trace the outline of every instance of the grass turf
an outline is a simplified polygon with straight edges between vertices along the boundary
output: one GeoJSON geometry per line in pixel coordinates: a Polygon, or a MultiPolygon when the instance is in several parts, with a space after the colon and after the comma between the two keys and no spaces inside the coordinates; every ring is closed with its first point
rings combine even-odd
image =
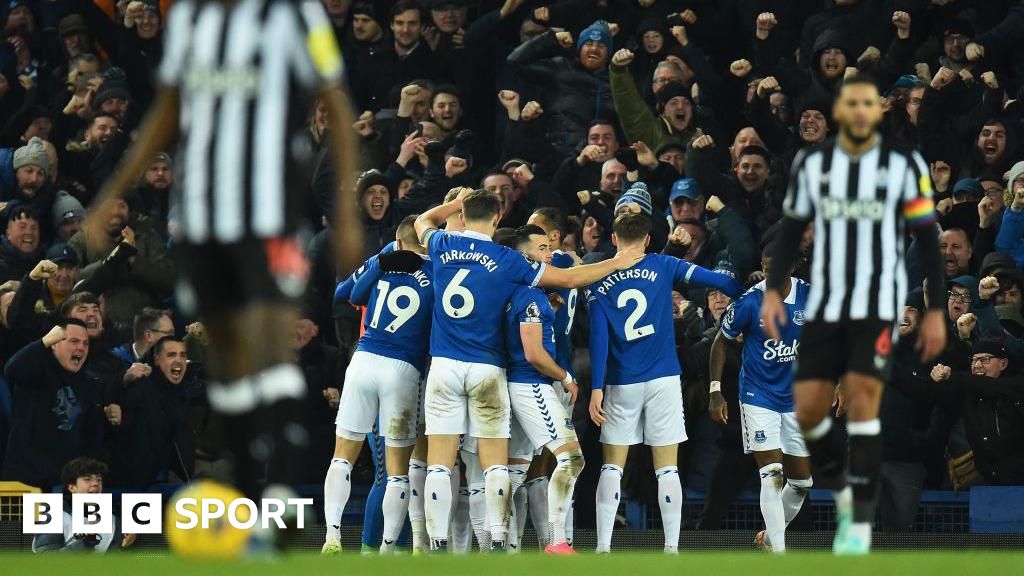
{"type": "Polygon", "coordinates": [[[1015,574],[1024,564],[1024,553],[989,551],[953,552],[884,552],[861,558],[836,558],[826,553],[796,552],[783,557],[744,552],[684,552],[675,558],[658,554],[622,553],[607,555],[582,554],[574,558],[554,558],[532,553],[517,556],[363,557],[350,553],[334,557],[321,557],[315,554],[296,554],[271,560],[234,561],[187,561],[171,557],[148,557],[122,553],[108,556],[71,554],[63,555],[0,554],[0,573],[7,575],[43,575],[72,574],[77,576],[130,574],[136,576],[293,576],[382,575],[423,576],[464,574],[478,576],[516,575],[593,576],[609,574],[698,574],[706,576],[825,576],[842,575],[873,576],[921,574],[1015,574]]]}

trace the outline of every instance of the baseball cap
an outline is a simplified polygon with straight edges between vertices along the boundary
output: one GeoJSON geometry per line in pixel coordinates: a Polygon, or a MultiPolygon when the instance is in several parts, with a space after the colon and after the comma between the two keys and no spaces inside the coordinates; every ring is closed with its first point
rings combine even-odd
{"type": "Polygon", "coordinates": [[[60,20],[58,27],[59,36],[63,37],[76,32],[88,32],[89,30],[82,16],[77,14],[70,14],[60,20]]]}
{"type": "Polygon", "coordinates": [[[984,191],[978,179],[968,177],[959,179],[955,184],[953,190],[953,194],[960,192],[965,192],[975,199],[979,199],[984,195],[984,191]]]}
{"type": "Polygon", "coordinates": [[[77,254],[65,243],[56,243],[47,250],[45,258],[57,264],[70,264],[75,266],[79,266],[79,260],[77,254]]]}
{"type": "Polygon", "coordinates": [[[680,198],[686,198],[691,200],[695,200],[701,196],[700,190],[696,180],[692,178],[683,178],[678,180],[673,184],[671,193],[669,198],[671,203],[680,198]]]}
{"type": "Polygon", "coordinates": [[[913,289],[907,294],[904,305],[920,311],[925,311],[924,294],[923,288],[918,288],[913,289]]]}
{"type": "Polygon", "coordinates": [[[523,165],[530,167],[530,163],[524,159],[518,158],[512,158],[505,162],[502,166],[502,171],[508,171],[509,169],[513,169],[523,165]]]}

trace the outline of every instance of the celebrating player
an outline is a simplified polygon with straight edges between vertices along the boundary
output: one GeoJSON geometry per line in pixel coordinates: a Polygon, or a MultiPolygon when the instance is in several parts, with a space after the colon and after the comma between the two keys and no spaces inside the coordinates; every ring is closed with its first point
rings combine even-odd
{"type": "MultiPolygon", "coordinates": [[[[741,424],[745,454],[753,453],[761,478],[760,505],[767,529],[756,536],[759,546],[780,553],[785,551],[785,529],[801,509],[807,491],[812,485],[807,449],[793,410],[792,389],[792,371],[800,341],[809,286],[798,278],[791,278],[782,293],[789,321],[782,331],[782,339],[769,339],[761,328],[759,315],[766,282],[759,283],[731,304],[723,320],[721,329],[712,346],[710,361],[710,408],[712,419],[722,424],[726,423],[728,411],[721,389],[721,377],[725,366],[727,339],[736,341],[742,336],[743,349],[739,388],[741,424]]],[[[769,244],[764,251],[762,270],[768,273],[775,245],[769,244]]]]}
{"type": "Polygon", "coordinates": [[[352,290],[351,303],[366,306],[365,331],[348,366],[336,421],[336,447],[325,481],[325,515],[329,528],[322,553],[340,553],[340,523],[351,489],[352,466],[379,413],[382,435],[385,439],[386,466],[389,473],[383,503],[384,527],[381,553],[391,553],[406,518],[410,488],[408,472],[410,455],[415,444],[421,375],[426,365],[428,349],[424,336],[429,330],[433,301],[430,263],[416,238],[413,222],[415,218],[410,216],[401,223],[396,232],[397,250],[372,257],[365,265],[352,290]]]}
{"type": "Polygon", "coordinates": [[[433,550],[446,551],[452,495],[449,481],[461,433],[477,438],[480,464],[484,471],[487,519],[492,535],[492,548],[504,549],[506,535],[506,518],[509,509],[510,485],[507,466],[510,413],[507,383],[504,370],[506,355],[501,323],[505,305],[516,286],[582,287],[618,269],[628,268],[641,258],[643,250],[624,251],[611,261],[565,270],[529,262],[520,254],[490,241],[501,215],[498,197],[489,191],[464,189],[455,200],[434,208],[417,218],[416,228],[434,263],[435,301],[431,340],[432,363],[428,375],[425,402],[426,433],[428,437],[428,473],[425,487],[427,528],[433,550]],[[466,230],[457,236],[438,230],[438,226],[459,209],[466,230]]]}
{"type": "MultiPolygon", "coordinates": [[[[528,467],[534,450],[545,447],[553,453],[557,462],[551,477],[548,493],[548,524],[551,535],[544,551],[554,554],[574,554],[565,534],[565,521],[576,480],[584,466],[583,456],[572,423],[551,383],[557,381],[570,396],[570,405],[579,393],[573,375],[556,361],[555,313],[544,292],[534,287],[518,286],[511,296],[505,315],[505,332],[509,360],[507,373],[513,418],[509,455],[511,463],[517,458],[528,467]]],[[[516,249],[535,261],[550,263],[551,253],[548,237],[542,228],[534,225],[527,225],[517,229],[513,240],[516,249]]],[[[518,523],[525,523],[525,517],[517,517],[518,523]]],[[[513,496],[518,486],[513,486],[513,496]]]]}
{"type": "Polygon", "coordinates": [[[881,461],[881,426],[878,416],[883,383],[889,376],[894,328],[906,295],[905,240],[908,225],[915,234],[926,279],[929,309],[922,320],[917,343],[926,361],[935,357],[945,345],[943,281],[929,171],[919,154],[885,140],[875,131],[883,116],[881,98],[874,83],[861,75],[845,80],[833,107],[833,116],[840,128],[838,137],[799,154],[793,165],[777,247],[760,311],[766,334],[777,342],[781,337],[779,328],[790,321],[782,295],[807,223],[813,219],[815,234],[811,282],[794,386],[796,413],[810,452],[817,485],[833,490],[837,508],[837,530],[832,550],[838,554],[868,554],[870,548],[881,461]],[[829,415],[837,380],[848,411],[849,471],[847,475],[840,435],[829,415]]]}
{"type": "MultiPolygon", "coordinates": [[[[679,361],[674,349],[672,292],[674,284],[691,284],[716,288],[735,298],[742,290],[731,276],[711,272],[691,263],[667,255],[649,254],[634,267],[608,275],[587,288],[587,300],[591,324],[590,342],[593,390],[590,405],[590,417],[600,426],[604,460],[597,491],[598,553],[609,553],[623,470],[630,445],[644,443],[651,447],[658,486],[658,498],[665,534],[665,552],[676,554],[681,520],[682,492],[677,465],[677,446],[686,440],[679,361]]],[[[643,250],[650,242],[651,218],[639,213],[624,213],[614,220],[612,238],[619,252],[643,250]]]]}

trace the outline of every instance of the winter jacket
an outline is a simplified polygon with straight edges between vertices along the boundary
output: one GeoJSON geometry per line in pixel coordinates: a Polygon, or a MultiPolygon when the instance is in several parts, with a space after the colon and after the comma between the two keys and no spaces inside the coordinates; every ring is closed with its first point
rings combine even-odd
{"type": "Polygon", "coordinates": [[[61,467],[68,461],[79,456],[100,456],[104,417],[101,403],[102,385],[92,380],[84,370],[74,373],[66,371],[41,341],[37,340],[18,351],[6,365],[4,374],[13,394],[13,409],[10,418],[10,432],[6,456],[0,477],[47,489],[59,483],[61,467]]]}
{"type": "Polygon", "coordinates": [[[662,117],[654,113],[641,96],[634,81],[627,68],[622,66],[612,65],[609,74],[616,112],[628,142],[642,141],[652,150],[657,150],[666,145],[673,143],[685,146],[694,136],[697,123],[697,111],[695,107],[689,128],[679,133],[662,117]]]}
{"type": "Polygon", "coordinates": [[[550,97],[545,104],[545,114],[548,118],[548,140],[560,153],[568,155],[575,146],[586,137],[587,127],[592,120],[599,118],[611,118],[615,110],[610,91],[607,71],[590,72],[584,69],[574,54],[567,53],[559,45],[553,32],[549,31],[534,38],[518,47],[509,55],[507,62],[524,82],[539,84],[550,97]]]}

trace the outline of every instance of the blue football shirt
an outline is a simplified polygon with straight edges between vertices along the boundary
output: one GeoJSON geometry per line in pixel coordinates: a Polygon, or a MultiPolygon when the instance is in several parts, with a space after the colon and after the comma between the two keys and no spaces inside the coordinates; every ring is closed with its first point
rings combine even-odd
{"type": "Polygon", "coordinates": [[[556,314],[543,290],[518,285],[511,296],[505,312],[505,336],[508,353],[507,380],[511,383],[538,383],[551,384],[553,379],[538,372],[526,358],[520,332],[521,324],[533,324],[541,326],[544,349],[554,358],[556,353],[556,337],[555,332],[556,314]]]}
{"type": "Polygon", "coordinates": [[[522,253],[492,242],[488,236],[468,230],[457,235],[438,230],[431,230],[424,235],[433,266],[434,290],[434,305],[430,344],[430,355],[460,361],[506,367],[505,337],[502,329],[506,304],[517,286],[536,286],[543,274],[546,265],[529,261],[522,253]]]}
{"type": "Polygon", "coordinates": [[[672,291],[675,284],[686,284],[714,288],[734,297],[741,292],[741,288],[731,276],[710,271],[684,260],[661,254],[648,254],[630,269],[614,272],[587,288],[587,301],[591,319],[591,347],[593,378],[592,387],[600,388],[606,385],[627,385],[682,374],[675,348],[672,291]]]}
{"type": "Polygon", "coordinates": [[[766,285],[764,281],[753,287],[732,303],[723,318],[722,334],[733,341],[743,334],[743,350],[740,377],[740,402],[783,413],[794,411],[792,391],[793,365],[796,360],[810,285],[799,279],[791,278],[791,289],[784,301],[788,318],[786,324],[780,328],[781,341],[767,338],[760,319],[760,312],[766,285]]]}
{"type": "Polygon", "coordinates": [[[364,265],[353,287],[350,300],[354,305],[365,305],[364,332],[357,345],[357,350],[405,361],[423,372],[428,358],[428,340],[425,336],[429,333],[434,302],[431,262],[425,258],[419,270],[412,273],[394,272],[382,272],[378,263],[378,259],[375,255],[364,265]]]}
{"type": "MultiPolygon", "coordinates": [[[[560,366],[567,369],[571,366],[571,359],[572,351],[570,335],[575,315],[579,297],[579,291],[575,288],[568,289],[560,288],[555,290],[562,298],[563,304],[555,312],[554,328],[556,348],[557,353],[553,356],[560,366]]],[[[552,256],[551,266],[566,269],[571,268],[575,262],[569,254],[559,251],[555,251],[552,256]]]]}

